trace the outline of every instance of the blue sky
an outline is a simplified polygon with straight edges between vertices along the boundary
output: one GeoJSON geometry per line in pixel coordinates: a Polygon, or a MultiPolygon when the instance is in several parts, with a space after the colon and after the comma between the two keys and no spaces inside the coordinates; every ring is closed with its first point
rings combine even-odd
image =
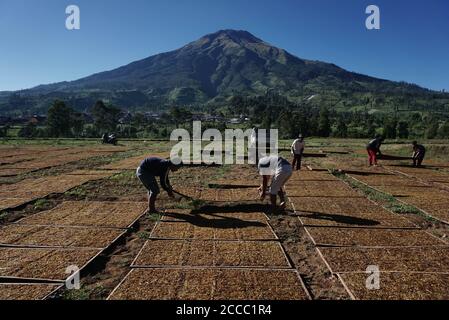
{"type": "Polygon", "coordinates": [[[112,69],[136,60],[158,53],[175,49],[206,34],[222,29],[239,29],[246,30],[274,45],[281,47],[302,58],[331,62],[349,70],[391,80],[401,80],[438,90],[445,89],[449,91],[449,0],[412,1],[408,0],[308,0],[126,0],[0,0],[0,91],[27,88],[37,85],[67,80],[73,80],[98,72],[112,69]],[[71,4],[79,5],[81,12],[81,30],[69,31],[65,28],[65,8],[71,4]],[[379,5],[381,12],[381,30],[368,31],[365,27],[365,8],[371,4],[379,5]]]}

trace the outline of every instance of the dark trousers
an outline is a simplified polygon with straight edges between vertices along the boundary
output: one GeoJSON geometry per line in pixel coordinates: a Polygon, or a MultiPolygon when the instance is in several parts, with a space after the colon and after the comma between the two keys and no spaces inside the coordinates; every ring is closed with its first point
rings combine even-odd
{"type": "Polygon", "coordinates": [[[424,159],[425,155],[425,153],[419,153],[415,155],[414,154],[413,160],[413,164],[416,168],[417,165],[418,167],[422,166],[422,163],[424,159]]]}
{"type": "Polygon", "coordinates": [[[302,158],[302,154],[294,154],[292,165],[293,169],[299,171],[297,170],[301,170],[302,158]]]}

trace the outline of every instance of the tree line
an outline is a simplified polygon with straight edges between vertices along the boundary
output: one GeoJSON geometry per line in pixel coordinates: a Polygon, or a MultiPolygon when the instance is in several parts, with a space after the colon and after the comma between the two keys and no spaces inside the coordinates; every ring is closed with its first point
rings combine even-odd
{"type": "MultiPolygon", "coordinates": [[[[370,138],[379,133],[389,139],[404,139],[413,138],[420,139],[449,138],[449,116],[436,113],[409,112],[405,113],[370,113],[365,111],[351,112],[344,112],[326,107],[311,107],[307,105],[293,104],[284,97],[276,95],[247,98],[235,96],[226,107],[204,106],[202,111],[225,118],[244,116],[250,120],[238,125],[242,129],[257,127],[262,128],[274,128],[279,129],[279,138],[284,139],[290,139],[302,134],[306,136],[349,138],[370,138]]],[[[122,115],[121,110],[114,106],[106,104],[102,101],[97,101],[90,109],[90,115],[93,121],[86,121],[85,115],[74,110],[63,101],[58,100],[48,109],[45,127],[29,123],[20,129],[18,136],[31,138],[36,137],[99,137],[104,133],[116,133],[117,137],[128,138],[155,138],[168,139],[172,130],[179,127],[190,129],[193,119],[193,113],[187,107],[175,106],[170,108],[157,119],[149,119],[141,112],[134,113],[126,124],[122,124],[118,121],[122,115]]],[[[202,124],[203,129],[216,128],[223,131],[230,125],[222,121],[216,121],[202,124]]],[[[7,136],[8,127],[2,127],[0,131],[0,136],[7,136]]]]}

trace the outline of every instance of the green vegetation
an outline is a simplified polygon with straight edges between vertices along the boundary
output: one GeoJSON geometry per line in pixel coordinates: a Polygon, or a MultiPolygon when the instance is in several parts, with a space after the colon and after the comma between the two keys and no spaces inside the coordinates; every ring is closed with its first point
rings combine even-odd
{"type": "Polygon", "coordinates": [[[99,285],[93,288],[89,288],[82,286],[80,289],[64,290],[62,297],[63,300],[70,300],[79,301],[88,300],[96,296],[100,296],[104,295],[107,290],[103,286],[99,285]]]}
{"type": "Polygon", "coordinates": [[[151,221],[157,222],[158,220],[159,222],[162,217],[162,214],[158,213],[149,213],[148,215],[147,213],[147,218],[151,221]]]}
{"type": "Polygon", "coordinates": [[[78,186],[80,187],[75,187],[75,188],[68,191],[65,194],[69,196],[75,197],[81,199],[86,198],[88,195],[89,194],[85,187],[86,186],[78,186]]]}
{"type": "Polygon", "coordinates": [[[6,219],[8,215],[8,213],[6,212],[0,212],[0,223],[3,223],[6,219]]]}
{"type": "Polygon", "coordinates": [[[142,232],[139,232],[135,235],[139,236],[137,237],[143,240],[147,240],[150,239],[150,232],[144,231],[140,231],[142,232]]]}
{"type": "Polygon", "coordinates": [[[50,204],[48,200],[46,199],[38,199],[34,204],[34,209],[37,210],[42,210],[48,208],[48,207],[50,204]]]}

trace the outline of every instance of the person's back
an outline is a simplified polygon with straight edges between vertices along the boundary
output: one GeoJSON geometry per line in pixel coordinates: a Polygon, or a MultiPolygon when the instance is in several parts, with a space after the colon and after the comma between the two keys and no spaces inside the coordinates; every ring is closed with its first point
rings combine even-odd
{"type": "Polygon", "coordinates": [[[383,138],[382,137],[378,135],[366,145],[366,149],[368,153],[368,161],[370,166],[374,165],[377,166],[377,156],[382,154],[381,153],[380,148],[382,144],[383,140],[383,138]]]}
{"type": "Polygon", "coordinates": [[[137,169],[136,174],[138,178],[146,188],[148,192],[149,213],[157,212],[155,205],[157,195],[161,192],[155,177],[159,177],[161,186],[167,193],[170,197],[174,197],[173,189],[170,183],[168,175],[172,171],[176,171],[182,166],[182,162],[178,163],[177,161],[172,162],[171,160],[167,160],[156,157],[148,157],[142,161],[137,169]]]}
{"type": "Polygon", "coordinates": [[[151,175],[156,176],[160,176],[158,177],[165,175],[167,171],[170,166],[170,161],[156,157],[148,157],[141,162],[140,166],[141,170],[151,175]]]}
{"type": "Polygon", "coordinates": [[[292,145],[292,150],[294,154],[302,154],[302,151],[303,153],[305,147],[305,143],[303,139],[298,138],[298,139],[295,140],[292,145]]]}
{"type": "Polygon", "coordinates": [[[286,204],[285,199],[285,194],[283,188],[286,183],[290,178],[292,174],[292,168],[289,162],[285,159],[281,157],[275,156],[267,156],[260,159],[258,164],[259,172],[262,177],[262,183],[259,188],[259,192],[262,200],[264,199],[266,195],[269,176],[271,176],[270,195],[270,199],[271,203],[275,208],[276,204],[276,198],[278,194],[280,198],[280,206],[283,210],[286,204]]]}
{"type": "Polygon", "coordinates": [[[416,152],[425,153],[426,149],[423,145],[419,144],[416,144],[414,147],[414,151],[416,152]]]}
{"type": "Polygon", "coordinates": [[[284,167],[291,167],[290,163],[285,159],[283,157],[277,156],[265,156],[259,160],[258,166],[259,170],[262,175],[273,175],[279,172],[284,167]]]}
{"type": "Polygon", "coordinates": [[[376,151],[380,148],[381,142],[379,138],[376,138],[372,140],[366,145],[367,149],[372,150],[376,150],[376,151]]]}

